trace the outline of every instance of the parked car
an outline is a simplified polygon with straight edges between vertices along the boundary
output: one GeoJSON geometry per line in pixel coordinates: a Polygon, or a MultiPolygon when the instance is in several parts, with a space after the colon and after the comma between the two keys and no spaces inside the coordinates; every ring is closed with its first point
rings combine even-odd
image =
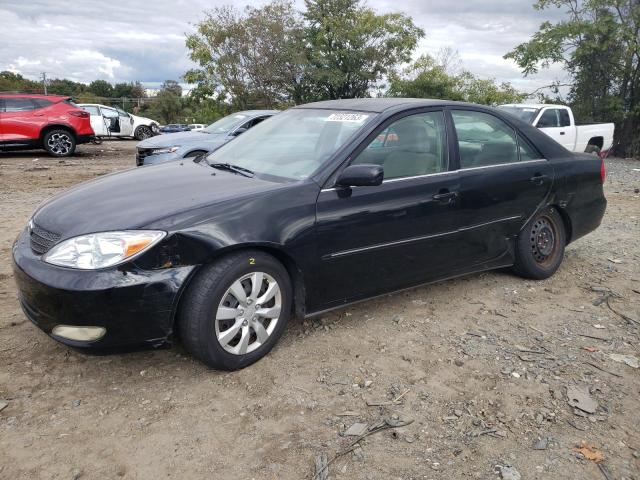
{"type": "Polygon", "coordinates": [[[157,122],[151,119],[131,114],[117,107],[113,107],[97,104],[79,104],[80,107],[87,111],[90,115],[92,127],[97,137],[132,137],[138,140],[142,140],[153,136],[159,134],[159,126],[157,122]]]}
{"type": "Polygon", "coordinates": [[[189,124],[188,126],[190,131],[198,131],[202,130],[207,126],[204,124],[189,124]]]}
{"type": "Polygon", "coordinates": [[[77,347],[96,348],[141,344],[157,346],[168,343],[176,330],[191,353],[211,367],[236,370],[257,361],[276,344],[292,315],[311,316],[358,301],[425,283],[508,266],[525,279],[543,279],[552,275],[562,263],[565,246],[598,227],[605,212],[604,161],[594,156],[571,153],[537,129],[500,110],[478,105],[434,100],[379,98],[319,102],[292,108],[259,125],[205,157],[104,176],[56,196],[37,210],[13,247],[14,270],[23,311],[35,324],[58,341],[77,347]],[[380,146],[380,135],[394,138],[389,146],[380,146]]]}
{"type": "Polygon", "coordinates": [[[582,152],[605,155],[613,145],[615,124],[611,123],[581,124],[576,123],[574,117],[572,109],[568,106],[548,104],[507,104],[499,107],[499,108],[516,116],[522,120],[538,128],[569,150],[575,152],[582,152]]]}
{"type": "Polygon", "coordinates": [[[0,150],[33,149],[45,149],[51,156],[62,157],[73,155],[76,145],[89,142],[94,135],[88,114],[73,103],[69,97],[53,95],[19,94],[0,93],[0,150]]]}
{"type": "Polygon", "coordinates": [[[136,162],[138,166],[162,163],[183,158],[192,157],[212,152],[249,129],[277,113],[277,110],[252,110],[239,112],[224,117],[200,131],[169,134],[145,140],[137,144],[136,162]]]}
{"type": "Polygon", "coordinates": [[[190,131],[189,126],[186,124],[170,124],[163,126],[160,128],[160,132],[165,134],[168,133],[185,132],[190,131]]]}

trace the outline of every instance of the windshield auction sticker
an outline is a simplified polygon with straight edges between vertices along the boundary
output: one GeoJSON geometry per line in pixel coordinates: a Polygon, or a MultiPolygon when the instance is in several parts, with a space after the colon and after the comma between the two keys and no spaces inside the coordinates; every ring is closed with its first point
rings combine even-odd
{"type": "Polygon", "coordinates": [[[325,121],[346,122],[357,123],[361,123],[367,119],[370,115],[351,113],[335,113],[327,117],[325,121]]]}

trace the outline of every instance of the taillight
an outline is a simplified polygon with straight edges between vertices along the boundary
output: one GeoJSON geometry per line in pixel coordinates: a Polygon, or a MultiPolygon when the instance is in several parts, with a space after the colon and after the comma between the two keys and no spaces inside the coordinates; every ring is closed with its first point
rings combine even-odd
{"type": "Polygon", "coordinates": [[[600,172],[601,178],[601,182],[604,184],[606,176],[605,164],[604,159],[601,159],[601,167],[600,172]]]}
{"type": "Polygon", "coordinates": [[[89,113],[83,110],[73,110],[69,112],[69,114],[78,117],[85,118],[89,118],[89,113]]]}

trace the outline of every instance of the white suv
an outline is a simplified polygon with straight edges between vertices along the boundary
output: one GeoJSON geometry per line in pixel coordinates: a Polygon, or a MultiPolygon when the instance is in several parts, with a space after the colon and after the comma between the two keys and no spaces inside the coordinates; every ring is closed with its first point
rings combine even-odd
{"type": "Polygon", "coordinates": [[[94,104],[78,104],[78,106],[86,111],[90,114],[91,125],[97,137],[107,137],[111,136],[120,137],[132,137],[138,140],[143,140],[158,134],[159,130],[158,122],[153,120],[128,113],[117,107],[109,107],[104,105],[94,104]]]}

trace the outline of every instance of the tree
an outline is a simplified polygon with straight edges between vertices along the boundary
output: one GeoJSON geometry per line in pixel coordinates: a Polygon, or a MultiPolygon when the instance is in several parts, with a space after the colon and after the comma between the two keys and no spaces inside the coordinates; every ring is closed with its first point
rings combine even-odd
{"type": "Polygon", "coordinates": [[[302,26],[299,17],[290,1],[277,0],[260,8],[246,7],[242,12],[231,6],[215,8],[207,13],[205,19],[198,24],[196,33],[187,36],[186,42],[192,60],[199,64],[200,68],[185,73],[185,81],[197,84],[196,96],[217,95],[228,100],[238,108],[245,108],[253,106],[272,107],[292,101],[301,101],[303,96],[302,80],[304,75],[305,61],[302,40],[302,26]]]}
{"type": "Polygon", "coordinates": [[[492,105],[521,102],[527,95],[519,92],[509,82],[498,85],[494,79],[481,79],[469,72],[463,70],[458,73],[460,63],[457,59],[457,55],[453,55],[449,52],[440,52],[437,60],[428,55],[423,55],[414,63],[399,73],[395,72],[390,75],[387,95],[391,96],[425,98],[444,99],[492,105]]]}
{"type": "Polygon", "coordinates": [[[533,7],[539,10],[555,7],[567,9],[567,18],[557,23],[544,22],[528,42],[519,45],[505,56],[516,61],[525,75],[535,73],[541,68],[547,68],[553,64],[561,64],[572,78],[568,99],[576,114],[588,120],[616,122],[616,152],[625,155],[640,154],[640,3],[636,0],[538,0],[533,7]]]}
{"type": "Polygon", "coordinates": [[[111,98],[113,95],[113,86],[108,82],[104,80],[95,80],[90,83],[88,87],[88,91],[92,93],[98,97],[111,98]]]}
{"type": "Polygon", "coordinates": [[[180,97],[182,96],[182,88],[179,83],[175,80],[166,80],[162,83],[161,87],[161,91],[167,91],[173,93],[175,96],[180,97]]]}
{"type": "Polygon", "coordinates": [[[164,123],[171,123],[176,121],[181,115],[183,107],[180,97],[176,96],[175,93],[169,90],[161,90],[155,98],[155,101],[152,108],[152,111],[157,114],[164,123]]]}
{"type": "Polygon", "coordinates": [[[305,32],[306,53],[310,66],[306,80],[316,98],[338,99],[369,96],[369,90],[397,65],[409,61],[411,53],[417,45],[418,40],[424,36],[424,31],[414,25],[410,17],[397,13],[378,15],[359,0],[305,0],[306,10],[302,15],[306,21],[305,32]]]}
{"type": "Polygon", "coordinates": [[[0,91],[12,91],[28,93],[43,93],[43,87],[42,83],[26,79],[22,75],[8,71],[2,71],[0,74],[0,91]]]}

